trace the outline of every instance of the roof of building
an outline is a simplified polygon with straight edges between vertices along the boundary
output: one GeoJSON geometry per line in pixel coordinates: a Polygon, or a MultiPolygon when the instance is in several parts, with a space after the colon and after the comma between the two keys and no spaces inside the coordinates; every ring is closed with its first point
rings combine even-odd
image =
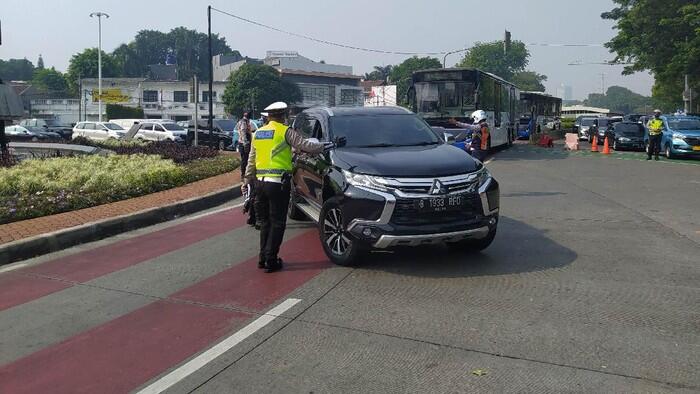
{"type": "Polygon", "coordinates": [[[149,65],[149,79],[155,81],[173,81],[178,80],[177,65],[171,64],[156,64],[152,65],[149,65]]]}
{"type": "Polygon", "coordinates": [[[603,108],[593,107],[581,105],[575,105],[571,106],[566,106],[562,107],[562,112],[583,112],[598,113],[607,114],[611,112],[609,109],[603,108]]]}
{"type": "Polygon", "coordinates": [[[299,70],[285,69],[281,69],[278,71],[282,74],[298,75],[309,76],[323,77],[334,78],[355,79],[359,80],[363,78],[357,75],[349,74],[330,73],[320,72],[312,72],[299,70]]]}

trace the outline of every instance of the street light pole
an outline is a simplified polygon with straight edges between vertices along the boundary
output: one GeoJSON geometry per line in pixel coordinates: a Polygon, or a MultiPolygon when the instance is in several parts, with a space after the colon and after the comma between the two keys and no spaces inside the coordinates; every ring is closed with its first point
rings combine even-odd
{"type": "Polygon", "coordinates": [[[102,120],[102,79],[101,44],[101,21],[102,17],[109,18],[108,14],[101,12],[94,12],[90,14],[90,17],[98,17],[98,121],[101,122],[102,120]]]}
{"type": "Polygon", "coordinates": [[[468,51],[468,49],[462,49],[458,50],[452,51],[445,53],[445,54],[443,58],[443,68],[446,68],[446,59],[448,55],[463,52],[468,51]]]}

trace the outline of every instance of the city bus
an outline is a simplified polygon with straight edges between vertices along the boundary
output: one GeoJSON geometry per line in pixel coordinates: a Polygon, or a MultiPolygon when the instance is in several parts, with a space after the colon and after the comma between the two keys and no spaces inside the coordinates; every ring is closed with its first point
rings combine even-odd
{"type": "Polygon", "coordinates": [[[562,99],[550,95],[542,92],[532,92],[524,91],[520,93],[520,110],[521,116],[518,125],[517,137],[520,139],[529,139],[533,133],[538,134],[545,132],[549,132],[561,129],[561,123],[562,99]]]}
{"type": "Polygon", "coordinates": [[[409,103],[413,111],[434,127],[454,128],[448,123],[452,117],[459,121],[469,123],[472,112],[476,110],[482,110],[487,113],[490,130],[489,148],[511,144],[515,137],[516,125],[518,118],[520,91],[515,85],[495,75],[477,69],[457,68],[448,69],[432,69],[416,71],[412,75],[412,79],[408,94],[409,103]]]}

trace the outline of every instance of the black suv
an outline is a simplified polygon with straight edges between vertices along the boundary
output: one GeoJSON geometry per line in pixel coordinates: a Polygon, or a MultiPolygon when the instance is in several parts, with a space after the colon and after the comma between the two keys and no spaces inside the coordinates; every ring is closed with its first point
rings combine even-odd
{"type": "Polygon", "coordinates": [[[375,248],[382,249],[399,246],[414,246],[444,242],[457,249],[479,251],[489,246],[495,237],[499,210],[499,185],[482,164],[467,153],[442,141],[425,122],[410,111],[397,107],[353,108],[323,108],[307,109],[297,116],[293,126],[308,138],[337,142],[338,148],[319,155],[298,154],[295,158],[289,214],[292,219],[301,220],[307,217],[318,223],[320,238],[326,254],[334,262],[341,265],[350,265],[360,251],[375,248]]]}

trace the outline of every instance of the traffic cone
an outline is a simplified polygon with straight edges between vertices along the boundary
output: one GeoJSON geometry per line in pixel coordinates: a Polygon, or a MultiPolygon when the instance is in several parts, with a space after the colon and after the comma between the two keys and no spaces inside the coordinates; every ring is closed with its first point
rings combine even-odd
{"type": "Polygon", "coordinates": [[[608,136],[606,136],[604,141],[604,145],[602,154],[607,155],[611,154],[611,152],[609,144],[609,140],[608,136]]]}
{"type": "Polygon", "coordinates": [[[591,152],[598,152],[598,145],[597,136],[594,135],[591,147],[591,152]]]}

